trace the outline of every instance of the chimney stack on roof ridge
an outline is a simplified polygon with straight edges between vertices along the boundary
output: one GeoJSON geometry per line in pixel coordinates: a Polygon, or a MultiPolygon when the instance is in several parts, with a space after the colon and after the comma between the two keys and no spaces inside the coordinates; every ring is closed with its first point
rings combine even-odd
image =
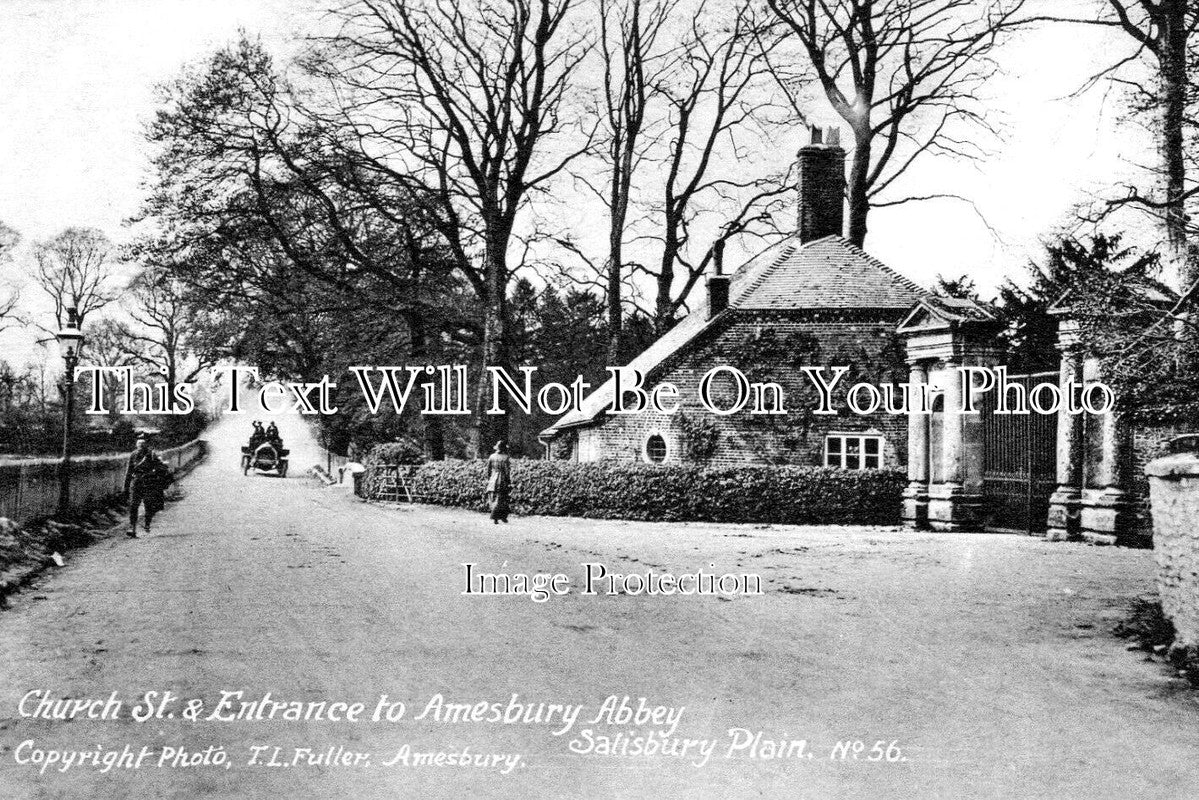
{"type": "Polygon", "coordinates": [[[725,241],[722,237],[713,246],[714,273],[708,277],[707,283],[708,317],[712,318],[726,309],[729,304],[731,277],[723,273],[723,258],[725,241]]]}
{"type": "Polygon", "coordinates": [[[844,222],[845,163],[846,154],[840,143],[840,130],[835,127],[823,128],[814,125],[809,127],[810,143],[798,151],[798,187],[799,191],[798,232],[801,244],[832,235],[842,235],[844,222]]]}

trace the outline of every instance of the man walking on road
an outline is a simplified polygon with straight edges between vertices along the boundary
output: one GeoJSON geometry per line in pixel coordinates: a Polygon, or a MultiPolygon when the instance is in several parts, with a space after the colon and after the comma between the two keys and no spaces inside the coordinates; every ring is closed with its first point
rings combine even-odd
{"type": "Polygon", "coordinates": [[[150,448],[148,440],[144,436],[138,438],[135,450],[130,456],[125,478],[125,491],[128,496],[130,525],[126,536],[137,538],[136,528],[139,517],[139,508],[144,502],[145,508],[144,529],[148,534],[154,514],[163,508],[165,489],[173,479],[168,468],[150,448]]]}

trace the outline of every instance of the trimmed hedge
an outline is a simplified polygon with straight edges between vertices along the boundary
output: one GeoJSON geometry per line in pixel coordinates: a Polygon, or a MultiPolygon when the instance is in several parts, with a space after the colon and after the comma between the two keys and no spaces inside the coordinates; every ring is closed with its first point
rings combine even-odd
{"type": "Polygon", "coordinates": [[[409,441],[397,441],[373,445],[367,454],[366,465],[383,464],[402,464],[406,465],[423,463],[425,459],[420,445],[409,441]]]}
{"type": "MultiPolygon", "coordinates": [[[[750,523],[820,524],[895,524],[899,521],[901,493],[907,481],[900,471],[859,471],[791,466],[717,467],[604,462],[582,463],[561,461],[513,459],[513,511],[524,514],[661,521],[708,521],[750,523]]],[[[484,509],[485,461],[434,461],[413,468],[409,486],[416,500],[441,505],[484,509]]],[[[375,496],[376,481],[367,480],[367,497],[375,496]]]]}

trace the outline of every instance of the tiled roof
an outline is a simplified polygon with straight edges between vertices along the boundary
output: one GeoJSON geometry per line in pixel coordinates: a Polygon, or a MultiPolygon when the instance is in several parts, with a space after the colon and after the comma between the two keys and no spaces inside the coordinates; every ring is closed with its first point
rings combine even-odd
{"type": "Polygon", "coordinates": [[[997,318],[986,306],[972,299],[940,296],[929,296],[921,299],[922,304],[936,311],[944,319],[954,322],[984,322],[993,321],[997,318]]]}
{"type": "MultiPolygon", "coordinates": [[[[625,366],[638,370],[644,376],[648,376],[652,370],[707,328],[710,322],[706,308],[700,308],[687,316],[625,366]]],[[[613,380],[609,380],[585,397],[581,405],[581,413],[570,412],[562,417],[549,429],[543,431],[542,436],[558,429],[588,422],[612,405],[615,387],[613,380]]]]}
{"type": "Polygon", "coordinates": [[[830,236],[801,245],[794,237],[787,239],[758,256],[741,268],[733,282],[733,306],[747,310],[838,309],[908,309],[926,294],[920,287],[841,237],[830,236]]]}
{"type": "Polygon", "coordinates": [[[981,303],[973,299],[932,295],[924,298],[924,301],[945,311],[973,319],[987,319],[994,316],[981,303]]]}
{"type": "MultiPolygon", "coordinates": [[[[882,309],[907,310],[928,294],[918,286],[839,236],[832,236],[802,244],[794,237],[783,240],[751,259],[734,273],[730,289],[730,310],[710,319],[705,302],[627,365],[648,376],[668,358],[694,339],[716,320],[740,310],[882,309]]],[[[585,398],[580,413],[570,412],[543,432],[543,436],[552,435],[561,429],[590,422],[611,405],[615,388],[612,381],[607,381],[585,398]]]]}

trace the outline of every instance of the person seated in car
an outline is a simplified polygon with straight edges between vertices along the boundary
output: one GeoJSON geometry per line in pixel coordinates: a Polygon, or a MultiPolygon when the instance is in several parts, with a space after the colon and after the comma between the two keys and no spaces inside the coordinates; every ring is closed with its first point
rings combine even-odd
{"type": "Polygon", "coordinates": [[[249,450],[253,451],[262,443],[267,440],[267,435],[260,421],[253,421],[252,426],[252,432],[249,441],[249,450]]]}
{"type": "Polygon", "coordinates": [[[266,440],[272,444],[277,448],[281,448],[282,442],[276,423],[272,421],[267,428],[265,434],[266,440]]]}

